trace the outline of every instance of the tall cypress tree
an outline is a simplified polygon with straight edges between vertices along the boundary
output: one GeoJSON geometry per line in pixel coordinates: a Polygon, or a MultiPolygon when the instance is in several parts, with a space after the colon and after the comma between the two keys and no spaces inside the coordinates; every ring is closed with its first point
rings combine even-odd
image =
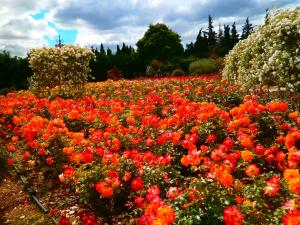
{"type": "Polygon", "coordinates": [[[118,46],[117,44],[116,54],[120,54],[121,51],[120,50],[119,44],[118,46]]]}
{"type": "Polygon", "coordinates": [[[106,53],[104,49],[104,47],[102,43],[101,42],[100,49],[100,53],[105,55],[106,53]]]}
{"type": "Polygon", "coordinates": [[[208,38],[208,47],[210,52],[212,52],[216,44],[217,39],[216,36],[216,32],[212,29],[214,28],[213,25],[213,20],[210,14],[208,17],[208,30],[207,34],[208,38]]]}
{"type": "Polygon", "coordinates": [[[223,30],[221,26],[221,24],[219,24],[218,36],[217,37],[216,52],[219,54],[217,55],[222,55],[223,50],[222,41],[224,37],[223,30]]]}
{"type": "Polygon", "coordinates": [[[231,47],[232,49],[239,40],[239,35],[236,29],[235,21],[232,25],[231,32],[231,47]]]}
{"type": "Polygon", "coordinates": [[[194,55],[194,43],[192,42],[188,43],[190,44],[186,44],[186,48],[184,54],[186,55],[184,56],[189,56],[194,55]]]}
{"type": "Polygon", "coordinates": [[[246,21],[242,28],[242,33],[241,38],[242,40],[247,38],[248,36],[254,32],[254,28],[252,24],[249,22],[249,18],[247,17],[246,21]]]}
{"type": "Polygon", "coordinates": [[[107,56],[111,56],[112,54],[112,52],[110,48],[107,48],[107,56]]]}
{"type": "Polygon", "coordinates": [[[222,49],[222,54],[220,55],[224,56],[228,53],[231,48],[231,43],[230,26],[228,25],[224,25],[224,33],[223,37],[221,41],[222,49]]]}
{"type": "Polygon", "coordinates": [[[197,36],[196,40],[194,44],[194,52],[193,52],[195,55],[196,56],[205,58],[208,57],[209,53],[209,48],[208,41],[207,32],[203,32],[201,28],[197,36]]]}

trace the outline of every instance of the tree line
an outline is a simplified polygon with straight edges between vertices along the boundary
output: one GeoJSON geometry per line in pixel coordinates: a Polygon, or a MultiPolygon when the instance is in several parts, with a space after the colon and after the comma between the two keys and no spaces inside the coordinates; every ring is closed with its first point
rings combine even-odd
{"type": "MultiPolygon", "coordinates": [[[[213,58],[224,57],[233,47],[239,40],[247,38],[250,34],[254,32],[254,28],[247,17],[242,29],[241,35],[237,32],[235,21],[232,25],[219,25],[218,32],[215,29],[212,16],[208,15],[208,25],[206,29],[200,29],[195,41],[190,43],[183,47],[180,36],[166,25],[161,23],[155,24],[151,24],[145,34],[136,44],[136,49],[125,43],[116,46],[116,51],[113,51],[109,48],[105,48],[103,44],[91,47],[96,56],[96,61],[91,62],[91,69],[96,81],[102,81],[107,79],[106,73],[113,68],[117,68],[121,70],[124,78],[130,79],[141,76],[145,76],[145,72],[148,66],[154,60],[161,62],[161,69],[163,73],[170,73],[174,70],[179,68],[186,72],[188,71],[189,64],[200,58],[213,58]]],[[[28,58],[13,57],[5,51],[0,54],[0,88],[14,87],[18,89],[26,88],[28,78],[33,74],[28,65],[28,58]]]]}

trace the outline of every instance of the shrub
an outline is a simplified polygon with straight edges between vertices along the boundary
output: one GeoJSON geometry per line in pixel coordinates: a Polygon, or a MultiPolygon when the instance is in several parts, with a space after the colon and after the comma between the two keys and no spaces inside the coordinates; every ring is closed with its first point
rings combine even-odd
{"type": "Polygon", "coordinates": [[[246,39],[239,42],[225,58],[225,67],[223,73],[223,77],[240,85],[246,90],[248,90],[256,84],[265,85],[274,85],[286,88],[292,92],[299,93],[300,87],[300,47],[300,21],[300,6],[293,10],[281,10],[273,12],[269,15],[264,25],[258,27],[257,31],[246,39]]]}
{"type": "Polygon", "coordinates": [[[172,76],[185,76],[185,74],[183,70],[181,69],[176,69],[172,71],[172,76]]]}
{"type": "Polygon", "coordinates": [[[94,59],[95,55],[91,50],[87,48],[83,48],[76,46],[64,46],[60,48],[46,48],[32,49],[30,53],[29,62],[33,72],[30,82],[30,88],[35,94],[40,95],[48,91],[55,86],[59,86],[61,91],[65,92],[69,90],[75,89],[82,88],[85,82],[88,80],[90,71],[89,64],[90,60],[94,59]]]}
{"type": "Polygon", "coordinates": [[[122,70],[118,69],[115,65],[112,69],[107,71],[107,79],[116,80],[118,80],[122,78],[123,77],[123,73],[122,70]]]}
{"type": "Polygon", "coordinates": [[[212,59],[208,59],[204,58],[191,63],[189,67],[189,70],[190,74],[195,75],[203,74],[214,73],[218,71],[219,67],[219,66],[216,60],[212,59]]]}
{"type": "Polygon", "coordinates": [[[152,77],[161,73],[162,62],[159,61],[155,59],[153,59],[150,64],[150,66],[148,66],[146,72],[147,76],[148,76],[152,77]]]}

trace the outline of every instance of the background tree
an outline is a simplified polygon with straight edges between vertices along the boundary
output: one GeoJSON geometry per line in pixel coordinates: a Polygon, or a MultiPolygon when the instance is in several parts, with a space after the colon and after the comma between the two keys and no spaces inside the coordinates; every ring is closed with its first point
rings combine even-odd
{"type": "Polygon", "coordinates": [[[224,34],[221,40],[220,39],[222,48],[221,56],[224,56],[230,51],[231,47],[231,43],[230,26],[228,25],[224,25],[224,34]]]}
{"type": "Polygon", "coordinates": [[[168,28],[165,24],[158,23],[154,25],[150,25],[148,29],[142,38],[136,43],[138,56],[147,64],[153,59],[156,59],[162,61],[167,61],[183,55],[183,48],[180,37],[177,33],[168,28]]]}
{"type": "Polygon", "coordinates": [[[23,58],[18,57],[14,56],[14,57],[10,55],[10,53],[6,51],[2,51],[4,52],[0,52],[0,88],[2,88],[24,89],[28,87],[28,80],[27,80],[32,74],[32,72],[30,68],[29,69],[28,59],[27,57],[23,58]]]}
{"type": "Polygon", "coordinates": [[[219,25],[218,33],[217,37],[216,48],[216,52],[220,57],[222,54],[223,50],[222,41],[224,37],[224,33],[222,28],[220,23],[219,25]]]}
{"type": "Polygon", "coordinates": [[[242,28],[242,32],[241,37],[242,40],[247,38],[250,34],[254,33],[254,29],[253,25],[249,22],[249,18],[247,17],[246,21],[242,28]]]}
{"type": "Polygon", "coordinates": [[[202,31],[202,28],[201,28],[197,36],[194,46],[194,55],[200,58],[205,58],[209,56],[209,41],[207,36],[207,32],[202,31]]]}
{"type": "Polygon", "coordinates": [[[216,32],[214,31],[213,20],[210,14],[208,17],[208,28],[207,37],[207,41],[209,52],[210,53],[212,53],[214,51],[216,44],[217,39],[216,36],[216,32]]]}
{"type": "Polygon", "coordinates": [[[101,42],[100,48],[100,52],[101,54],[106,55],[106,52],[105,52],[103,44],[101,42]]]}
{"type": "Polygon", "coordinates": [[[239,35],[236,29],[235,21],[232,25],[231,32],[231,44],[230,48],[232,49],[239,40],[239,35]]]}

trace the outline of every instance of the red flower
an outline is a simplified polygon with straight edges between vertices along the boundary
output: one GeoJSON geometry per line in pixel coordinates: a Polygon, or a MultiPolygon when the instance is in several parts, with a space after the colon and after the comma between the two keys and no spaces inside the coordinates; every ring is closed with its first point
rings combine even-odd
{"type": "Polygon", "coordinates": [[[44,148],[40,148],[38,151],[38,155],[42,156],[46,154],[46,150],[44,148]]]}
{"type": "Polygon", "coordinates": [[[144,186],[143,185],[144,183],[142,178],[138,177],[134,179],[133,179],[131,183],[131,188],[135,191],[137,191],[143,189],[144,186]]]}
{"type": "Polygon", "coordinates": [[[12,166],[14,164],[14,160],[10,159],[8,159],[7,162],[9,166],[12,166]]]}
{"type": "Polygon", "coordinates": [[[138,196],[134,198],[134,201],[137,206],[137,207],[142,208],[146,206],[146,203],[143,197],[139,196],[138,196]]]}
{"type": "Polygon", "coordinates": [[[29,151],[25,151],[23,154],[23,159],[25,160],[29,158],[31,156],[29,151]]]}
{"type": "Polygon", "coordinates": [[[107,186],[107,184],[101,181],[99,181],[95,186],[95,187],[99,194],[100,193],[104,198],[108,198],[111,197],[113,195],[113,191],[112,187],[107,186]]]}
{"type": "Polygon", "coordinates": [[[63,173],[66,178],[70,178],[74,176],[75,176],[76,171],[75,170],[75,169],[71,167],[67,167],[64,171],[64,173],[63,173]]]}
{"type": "Polygon", "coordinates": [[[300,223],[300,210],[294,210],[288,213],[282,218],[282,223],[283,221],[284,225],[299,225],[300,223]]]}
{"type": "Polygon", "coordinates": [[[228,225],[241,225],[243,224],[243,220],[245,216],[245,215],[240,212],[238,207],[236,206],[228,206],[224,209],[223,214],[223,216],[225,224],[228,225]]]}
{"type": "Polygon", "coordinates": [[[69,219],[64,216],[60,218],[58,224],[61,225],[72,225],[69,219]]]}
{"type": "Polygon", "coordinates": [[[207,144],[212,143],[217,139],[217,136],[214,134],[210,134],[208,135],[207,135],[206,139],[206,143],[209,143],[207,144]]]}
{"type": "Polygon", "coordinates": [[[54,163],[54,159],[53,161],[52,157],[47,157],[46,160],[46,164],[49,165],[55,164],[54,163]]]}
{"type": "Polygon", "coordinates": [[[239,196],[238,195],[235,199],[235,201],[238,203],[236,204],[241,204],[243,201],[243,197],[239,196]]]}

